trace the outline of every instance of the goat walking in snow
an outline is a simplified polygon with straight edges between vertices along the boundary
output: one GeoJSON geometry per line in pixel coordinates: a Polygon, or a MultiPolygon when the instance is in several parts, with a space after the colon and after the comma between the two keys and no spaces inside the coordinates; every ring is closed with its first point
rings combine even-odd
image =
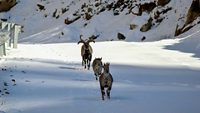
{"type": "Polygon", "coordinates": [[[82,63],[82,67],[83,66],[86,68],[87,67],[89,71],[90,66],[91,58],[92,60],[92,55],[93,51],[91,46],[89,44],[90,42],[94,42],[95,44],[95,41],[93,39],[85,40],[82,39],[82,35],[80,35],[80,42],[79,40],[78,45],[79,43],[83,43],[82,47],[81,48],[82,63]]]}
{"type": "Polygon", "coordinates": [[[96,77],[96,80],[98,80],[98,77],[101,75],[103,66],[102,62],[102,58],[95,58],[92,64],[93,69],[95,77],[96,77]]]}
{"type": "Polygon", "coordinates": [[[104,91],[105,87],[107,89],[106,92],[108,99],[110,99],[110,92],[112,88],[113,79],[112,76],[109,71],[109,65],[111,64],[107,63],[103,65],[104,72],[103,70],[103,72],[99,78],[101,92],[102,96],[102,100],[104,100],[105,93],[105,89],[104,91]]]}

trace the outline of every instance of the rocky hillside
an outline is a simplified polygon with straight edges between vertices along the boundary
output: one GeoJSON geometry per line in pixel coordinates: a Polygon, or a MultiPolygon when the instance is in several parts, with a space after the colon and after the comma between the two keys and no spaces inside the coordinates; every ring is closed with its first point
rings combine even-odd
{"type": "Polygon", "coordinates": [[[194,26],[199,24],[199,16],[200,6],[198,0],[183,0],[179,1],[175,0],[83,0],[33,0],[35,1],[27,0],[20,0],[18,4],[10,11],[6,13],[0,13],[0,18],[5,19],[9,21],[18,23],[24,26],[24,31],[21,36],[20,41],[24,43],[46,43],[54,41],[55,42],[64,42],[79,41],[79,36],[81,33],[85,37],[100,36],[96,39],[100,41],[111,40],[141,41],[154,41],[169,38],[173,38],[187,31],[194,26]],[[50,38],[46,39],[44,34],[48,34],[52,34],[50,38]],[[27,42],[31,40],[33,42],[27,42]]]}

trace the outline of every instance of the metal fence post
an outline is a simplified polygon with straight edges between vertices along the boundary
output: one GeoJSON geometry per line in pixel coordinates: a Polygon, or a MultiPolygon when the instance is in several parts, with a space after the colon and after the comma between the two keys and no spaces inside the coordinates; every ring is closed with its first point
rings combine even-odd
{"type": "Polygon", "coordinates": [[[15,25],[14,32],[14,41],[13,48],[17,48],[18,38],[19,34],[21,30],[21,26],[17,25],[15,25]]]}
{"type": "Polygon", "coordinates": [[[6,55],[6,43],[4,43],[3,46],[3,55],[6,55]]]}
{"type": "Polygon", "coordinates": [[[7,22],[2,22],[1,27],[1,29],[5,29],[6,26],[7,28],[7,22]]]}
{"type": "Polygon", "coordinates": [[[4,54],[3,44],[0,43],[0,56],[3,56],[4,54]]]}
{"type": "Polygon", "coordinates": [[[6,41],[9,40],[10,36],[9,38],[9,33],[7,32],[1,32],[0,39],[0,56],[6,55],[6,41]]]}
{"type": "Polygon", "coordinates": [[[15,24],[13,23],[11,23],[10,27],[11,27],[10,31],[10,35],[9,46],[10,47],[13,45],[11,44],[15,42],[13,41],[14,39],[14,34],[15,24]]]}
{"type": "Polygon", "coordinates": [[[11,47],[13,43],[13,48],[17,48],[18,38],[20,31],[21,33],[21,28],[22,28],[21,26],[14,23],[12,23],[0,21],[0,35],[1,33],[0,38],[0,56],[6,55],[6,51],[7,47],[11,47]]]}

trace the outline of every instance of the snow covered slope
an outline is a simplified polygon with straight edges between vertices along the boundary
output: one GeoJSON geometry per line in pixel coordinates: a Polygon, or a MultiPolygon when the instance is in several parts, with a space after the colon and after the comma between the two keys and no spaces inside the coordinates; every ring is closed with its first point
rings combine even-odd
{"type": "Polygon", "coordinates": [[[171,0],[167,5],[163,6],[157,6],[151,12],[145,11],[142,12],[141,16],[136,15],[139,9],[137,6],[138,4],[153,3],[155,2],[153,0],[133,1],[128,1],[128,5],[132,3],[132,6],[127,6],[131,8],[124,8],[126,4],[114,9],[113,7],[110,11],[108,7],[110,3],[117,4],[117,0],[98,0],[85,0],[83,1],[77,0],[20,0],[18,4],[10,11],[6,13],[0,13],[0,18],[5,18],[9,20],[7,21],[14,22],[20,24],[24,26],[24,33],[22,33],[20,40],[21,43],[42,43],[65,42],[73,42],[79,40],[79,35],[83,34],[85,38],[94,35],[99,35],[101,36],[97,39],[101,41],[110,40],[117,40],[117,33],[123,33],[126,37],[126,41],[141,41],[142,37],[145,36],[147,41],[152,41],[169,38],[173,38],[174,36],[176,25],[182,26],[185,21],[187,12],[193,0],[183,0],[179,1],[175,0],[171,0]],[[139,31],[143,25],[146,24],[150,17],[158,19],[153,19],[153,25],[150,31],[144,32],[139,31]],[[81,18],[69,25],[67,25],[64,23],[66,19],[72,20],[77,17],[81,18]],[[44,6],[44,8],[40,9],[39,5],[44,6]],[[129,29],[132,24],[133,26],[133,30],[129,29]],[[86,15],[86,13],[90,14],[92,17],[86,15]],[[159,16],[156,16],[158,12],[159,16]],[[48,35],[48,39],[46,38],[48,35]]]}

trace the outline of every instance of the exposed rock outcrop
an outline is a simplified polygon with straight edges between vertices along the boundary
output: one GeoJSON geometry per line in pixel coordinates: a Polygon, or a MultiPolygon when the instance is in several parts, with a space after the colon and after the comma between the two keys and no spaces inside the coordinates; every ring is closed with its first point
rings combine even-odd
{"type": "MultiPolygon", "coordinates": [[[[194,26],[196,26],[192,24],[193,21],[197,19],[200,15],[200,0],[193,0],[193,1],[187,14],[187,16],[185,24],[183,25],[184,26],[179,28],[179,27],[177,24],[175,32],[175,36],[177,36],[189,30],[194,26]]],[[[200,22],[196,23],[199,24],[199,23],[200,22]]]]}
{"type": "Polygon", "coordinates": [[[65,19],[64,23],[68,25],[76,21],[82,17],[79,16],[72,19],[68,19],[70,18],[65,19]]]}
{"type": "Polygon", "coordinates": [[[149,18],[148,23],[144,24],[141,28],[140,31],[142,32],[146,32],[151,29],[152,25],[152,23],[153,19],[151,18],[149,18]]]}
{"type": "Polygon", "coordinates": [[[17,4],[16,0],[0,0],[0,12],[3,12],[8,11],[14,6],[17,4]]]}
{"type": "Polygon", "coordinates": [[[158,0],[157,3],[158,6],[164,6],[170,2],[172,0],[158,0]]]}
{"type": "Polygon", "coordinates": [[[185,25],[187,25],[194,21],[196,19],[198,19],[196,18],[200,16],[200,0],[193,0],[193,1],[189,10],[187,14],[187,19],[185,25]]]}

